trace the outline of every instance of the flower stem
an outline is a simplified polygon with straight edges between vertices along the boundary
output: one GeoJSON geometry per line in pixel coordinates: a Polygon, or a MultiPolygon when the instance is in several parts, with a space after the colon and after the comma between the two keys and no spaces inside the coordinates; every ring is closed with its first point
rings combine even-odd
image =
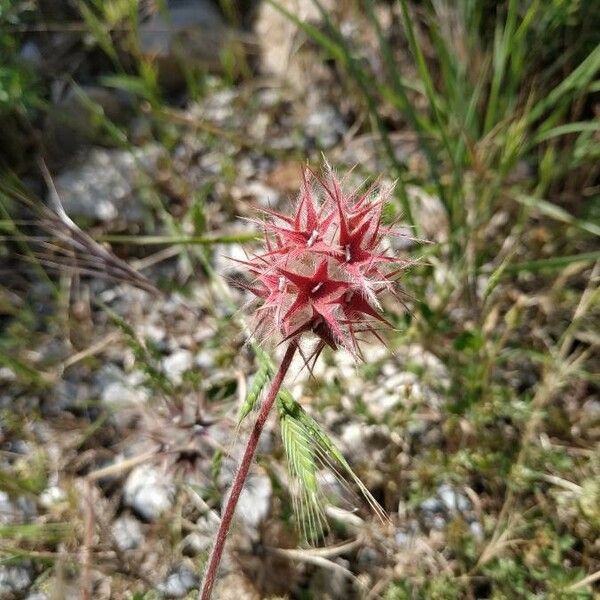
{"type": "Polygon", "coordinates": [[[214,544],[208,562],[198,600],[209,600],[215,581],[226,539],[239,498],[249,472],[260,436],[285,376],[289,368],[297,347],[296,342],[291,342],[288,347],[277,372],[272,382],[267,395],[262,403],[244,452],[241,462],[235,475],[227,502],[222,514],[220,525],[216,535],[214,544]]]}

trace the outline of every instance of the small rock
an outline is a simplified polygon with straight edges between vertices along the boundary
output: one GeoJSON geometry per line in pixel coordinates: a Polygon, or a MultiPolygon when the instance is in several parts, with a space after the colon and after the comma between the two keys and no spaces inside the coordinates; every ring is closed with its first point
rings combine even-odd
{"type": "MultiPolygon", "coordinates": [[[[298,52],[297,29],[295,24],[277,9],[268,2],[262,2],[258,4],[255,26],[255,32],[260,45],[261,63],[261,71],[267,75],[273,75],[284,79],[297,89],[306,91],[307,82],[314,82],[313,72],[318,62],[314,53],[298,52]]],[[[321,19],[320,11],[311,0],[282,0],[277,4],[291,13],[302,22],[319,23],[321,19]]],[[[324,0],[323,5],[325,11],[333,11],[336,4],[333,0],[324,0]]]]}
{"type": "Polygon", "coordinates": [[[419,507],[423,523],[426,528],[430,530],[443,530],[446,526],[447,523],[446,518],[447,516],[444,504],[437,496],[433,496],[421,502],[419,507]]]}
{"type": "Polygon", "coordinates": [[[133,550],[139,546],[143,539],[143,535],[140,523],[139,521],[130,515],[123,515],[114,521],[112,528],[112,534],[118,548],[122,551],[133,550]]]}
{"type": "Polygon", "coordinates": [[[347,489],[344,488],[340,475],[337,475],[332,471],[328,469],[322,469],[317,472],[317,479],[319,490],[327,500],[329,504],[339,506],[347,497],[347,489]]]}
{"type": "Polygon", "coordinates": [[[194,571],[187,565],[179,565],[168,574],[164,581],[157,586],[158,591],[168,598],[180,598],[185,596],[188,591],[198,586],[198,578],[194,571]]]}
{"type": "MultiPolygon", "coordinates": [[[[319,590],[318,596],[324,600],[332,600],[336,598],[349,598],[348,578],[346,574],[338,570],[328,569],[317,569],[311,578],[310,587],[315,590],[319,590]]],[[[339,557],[331,559],[333,563],[345,569],[350,569],[351,565],[350,561],[339,557]]],[[[361,562],[361,551],[359,550],[356,562],[362,566],[372,566],[369,561],[369,556],[366,556],[366,562],[361,562]]],[[[372,550],[368,546],[363,549],[367,555],[372,550]]]]}
{"type": "Polygon", "coordinates": [[[142,465],[132,470],[124,486],[124,503],[131,508],[145,520],[152,521],[158,518],[173,505],[174,493],[174,487],[165,473],[149,465],[142,465]]]}
{"type": "Polygon", "coordinates": [[[41,592],[32,592],[24,599],[27,600],[48,600],[48,596],[45,593],[41,592]]]}
{"type": "Polygon", "coordinates": [[[341,440],[344,446],[345,454],[349,456],[362,456],[366,449],[367,435],[366,426],[356,422],[350,422],[342,428],[341,436],[341,440]]]}
{"type": "Polygon", "coordinates": [[[437,494],[445,506],[450,511],[455,511],[464,512],[470,510],[471,504],[469,500],[463,495],[454,490],[450,485],[444,483],[438,487],[437,494]]]}
{"type": "Polygon", "coordinates": [[[188,68],[197,67],[214,71],[221,71],[223,66],[222,59],[223,52],[228,49],[233,52],[241,50],[234,44],[235,36],[226,26],[215,2],[208,0],[172,0],[166,4],[166,14],[158,10],[146,21],[139,26],[139,44],[142,53],[157,65],[160,81],[169,90],[178,90],[186,84],[184,65],[188,68]]]}
{"type": "Polygon", "coordinates": [[[16,512],[16,508],[10,499],[7,493],[3,491],[0,491],[0,524],[8,524],[13,523],[15,518],[16,512]]]}
{"type": "Polygon", "coordinates": [[[0,382],[7,383],[16,381],[17,377],[14,371],[10,367],[4,366],[0,368],[0,382]]]}
{"type": "Polygon", "coordinates": [[[473,521],[469,523],[469,529],[473,537],[477,541],[482,541],[484,538],[484,533],[482,525],[477,521],[473,521]]]}
{"type": "Polygon", "coordinates": [[[447,522],[446,518],[441,515],[434,515],[429,524],[429,527],[434,530],[442,531],[446,528],[447,522]]]}
{"type": "Polygon", "coordinates": [[[109,384],[102,390],[101,399],[104,404],[119,407],[128,404],[133,404],[139,402],[141,396],[124,383],[115,381],[109,384]]]}
{"type": "Polygon", "coordinates": [[[10,598],[14,595],[21,594],[33,583],[33,571],[31,566],[26,562],[21,564],[5,565],[0,565],[0,598],[10,598]]]}
{"type": "Polygon", "coordinates": [[[82,406],[90,399],[90,391],[88,386],[84,383],[71,381],[62,379],[54,388],[54,396],[52,406],[49,408],[52,413],[59,410],[72,410],[82,406]]]}
{"type": "Polygon", "coordinates": [[[199,517],[196,522],[196,530],[185,538],[182,544],[183,553],[189,556],[194,556],[209,549],[212,545],[214,541],[214,537],[218,529],[220,521],[218,516],[213,511],[199,517]]]}
{"type": "Polygon", "coordinates": [[[55,179],[56,190],[68,215],[73,219],[82,218],[95,221],[110,222],[120,219],[128,223],[139,223],[143,221],[145,213],[143,205],[137,193],[135,182],[138,177],[139,162],[148,170],[153,170],[161,151],[158,146],[150,145],[132,152],[112,149],[93,148],[76,164],[60,173],[55,179]]]}
{"type": "Polygon", "coordinates": [[[423,501],[420,505],[420,510],[429,513],[434,513],[443,511],[444,507],[443,503],[441,502],[439,498],[435,497],[430,497],[423,501]]]}
{"type": "Polygon", "coordinates": [[[142,337],[153,342],[155,344],[159,344],[165,340],[166,336],[166,332],[165,328],[155,323],[148,322],[142,324],[140,333],[142,337]]]}
{"type": "Polygon", "coordinates": [[[439,197],[430,194],[420,187],[409,185],[406,190],[414,208],[415,216],[422,228],[425,238],[431,241],[442,243],[448,239],[449,231],[449,227],[448,214],[444,206],[439,197]]]}
{"type": "Polygon", "coordinates": [[[242,245],[240,244],[224,244],[222,245],[216,245],[214,252],[214,267],[217,272],[224,273],[230,276],[232,276],[237,273],[245,272],[245,270],[238,261],[247,261],[247,255],[242,245]]]}
{"type": "Polygon", "coordinates": [[[193,557],[210,549],[214,541],[214,537],[202,534],[198,532],[193,532],[185,537],[182,543],[182,553],[186,556],[193,557]]]}
{"type": "Polygon", "coordinates": [[[213,352],[206,350],[201,350],[196,356],[195,362],[197,366],[201,368],[206,370],[210,369],[214,366],[215,362],[215,356],[213,352]]]}
{"type": "Polygon", "coordinates": [[[240,496],[236,511],[239,516],[250,530],[256,530],[267,515],[269,511],[272,492],[272,487],[270,478],[262,474],[260,475],[250,475],[244,488],[240,496]]]}
{"type": "Polygon", "coordinates": [[[600,419],[600,400],[596,399],[592,397],[587,399],[583,404],[581,408],[582,414],[589,420],[593,422],[596,420],[600,419]]]}
{"type": "Polygon", "coordinates": [[[31,66],[36,69],[40,68],[43,64],[43,57],[39,47],[36,42],[32,40],[28,40],[22,46],[19,51],[20,58],[31,66]]]}
{"type": "Polygon", "coordinates": [[[62,502],[66,499],[66,493],[57,485],[51,485],[42,492],[39,498],[39,502],[43,507],[48,509],[62,502]]]}
{"type": "Polygon", "coordinates": [[[274,189],[257,180],[244,182],[244,183],[231,189],[231,194],[232,198],[237,201],[248,201],[255,205],[269,208],[278,205],[281,197],[279,193],[274,189]]]}
{"type": "Polygon", "coordinates": [[[341,116],[333,106],[329,105],[325,105],[316,108],[308,117],[305,121],[304,126],[306,135],[315,142],[319,148],[326,149],[333,147],[340,139],[346,130],[346,126],[341,116]]]}
{"type": "Polygon", "coordinates": [[[176,386],[182,382],[183,374],[187,371],[192,368],[194,360],[193,353],[185,349],[180,349],[163,359],[163,367],[167,376],[176,386]]]}
{"type": "Polygon", "coordinates": [[[407,549],[414,545],[415,534],[400,528],[396,530],[394,535],[394,539],[397,546],[403,549],[407,549]]]}
{"type": "Polygon", "coordinates": [[[410,344],[398,350],[398,357],[400,361],[408,361],[417,366],[423,369],[428,381],[434,380],[442,386],[449,386],[450,378],[448,368],[436,355],[417,344],[410,344]]]}
{"type": "Polygon", "coordinates": [[[447,483],[443,483],[438,486],[436,495],[424,500],[419,507],[424,526],[431,530],[443,531],[446,527],[448,523],[453,517],[457,516],[469,523],[469,527],[473,535],[477,539],[481,539],[483,535],[483,530],[472,509],[472,505],[469,499],[464,495],[457,491],[454,487],[447,483]]]}
{"type": "Polygon", "coordinates": [[[114,365],[108,364],[97,373],[96,380],[96,384],[100,391],[100,400],[107,406],[115,408],[121,408],[129,405],[142,404],[146,402],[148,398],[148,391],[139,385],[141,377],[139,372],[134,372],[126,374],[120,369],[114,365]]]}
{"type": "Polygon", "coordinates": [[[397,372],[393,375],[384,373],[379,382],[363,392],[363,399],[371,414],[378,419],[383,419],[385,415],[395,408],[404,404],[408,404],[421,403],[424,398],[424,392],[418,378],[414,373],[408,372],[397,372]]]}

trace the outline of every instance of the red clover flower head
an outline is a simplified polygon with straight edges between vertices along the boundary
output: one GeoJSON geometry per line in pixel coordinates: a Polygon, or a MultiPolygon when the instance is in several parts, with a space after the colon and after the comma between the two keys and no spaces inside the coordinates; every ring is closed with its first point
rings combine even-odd
{"type": "Polygon", "coordinates": [[[326,344],[336,350],[340,345],[360,358],[359,334],[367,332],[382,340],[377,331],[381,324],[390,325],[381,313],[380,296],[385,292],[396,294],[396,278],[411,261],[391,255],[382,248],[383,237],[399,233],[382,225],[382,209],[392,190],[392,186],[373,186],[363,193],[346,193],[332,170],[328,168],[324,176],[320,177],[307,168],[303,172],[301,189],[292,215],[288,215],[269,209],[261,209],[266,219],[257,221],[265,231],[264,253],[253,256],[244,263],[253,281],[242,286],[259,299],[256,329],[264,335],[278,334],[283,340],[297,340],[303,333],[313,332],[320,340],[313,354],[316,358],[326,344]]]}

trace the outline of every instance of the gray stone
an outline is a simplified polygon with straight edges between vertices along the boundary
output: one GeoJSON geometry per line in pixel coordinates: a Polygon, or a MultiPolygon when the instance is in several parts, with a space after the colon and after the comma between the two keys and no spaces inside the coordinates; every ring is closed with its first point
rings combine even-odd
{"type": "MultiPolygon", "coordinates": [[[[206,118],[216,123],[225,124],[236,118],[235,101],[239,94],[234,88],[225,88],[214,92],[209,95],[201,105],[196,107],[206,118]]],[[[217,152],[215,156],[220,156],[221,161],[223,159],[221,152],[217,152]]]]}
{"type": "Polygon", "coordinates": [[[62,502],[66,499],[66,493],[57,485],[50,485],[42,492],[39,498],[39,503],[45,508],[50,508],[62,502]]]}
{"type": "Polygon", "coordinates": [[[172,507],[174,499],[174,487],[167,474],[150,465],[142,465],[132,470],[126,481],[124,488],[124,503],[131,508],[146,521],[154,521],[172,507]]]}
{"type": "Polygon", "coordinates": [[[192,368],[194,361],[194,355],[189,350],[183,349],[179,349],[163,359],[163,367],[167,377],[176,385],[181,384],[183,375],[186,371],[192,368]]]}
{"type": "Polygon", "coordinates": [[[253,206],[260,206],[268,208],[278,205],[281,198],[280,192],[257,180],[243,181],[241,185],[232,188],[231,193],[233,199],[237,201],[247,201],[251,202],[253,206]]]}
{"type": "Polygon", "coordinates": [[[355,422],[351,422],[343,427],[341,434],[341,439],[344,446],[345,454],[350,457],[355,456],[359,457],[366,451],[366,426],[363,424],[355,422]]]}
{"type": "Polygon", "coordinates": [[[112,534],[117,546],[121,551],[132,550],[139,546],[143,539],[143,535],[140,522],[131,515],[123,515],[114,521],[112,528],[112,534]]]}
{"type": "Polygon", "coordinates": [[[446,528],[447,522],[446,518],[441,515],[434,515],[432,519],[431,519],[429,523],[429,527],[434,530],[442,531],[446,528]]]}
{"type": "Polygon", "coordinates": [[[166,7],[166,11],[157,10],[144,22],[139,27],[139,43],[141,52],[157,65],[160,82],[169,89],[175,90],[184,86],[186,82],[183,64],[187,69],[199,67],[213,71],[222,71],[222,54],[227,48],[232,52],[241,52],[241,47],[234,43],[238,37],[224,22],[215,2],[208,0],[171,0],[166,7]]]}
{"type": "Polygon", "coordinates": [[[444,505],[439,498],[435,497],[430,497],[423,501],[420,505],[420,510],[427,513],[435,513],[440,512],[444,510],[444,505]]]}
{"type": "Polygon", "coordinates": [[[15,505],[20,514],[20,521],[29,521],[34,518],[37,514],[37,507],[35,501],[31,497],[25,496],[18,496],[15,501],[15,505]]]}
{"type": "Polygon", "coordinates": [[[128,223],[142,222],[145,214],[144,208],[136,188],[136,181],[140,176],[140,164],[143,169],[153,170],[162,151],[158,146],[151,145],[137,149],[132,152],[113,149],[93,148],[75,164],[58,175],[54,180],[57,192],[68,215],[75,219],[80,218],[104,222],[124,220],[128,223]]]}
{"type": "Polygon", "coordinates": [[[449,511],[454,511],[465,512],[471,509],[471,502],[463,495],[454,490],[450,485],[444,483],[439,486],[437,492],[438,496],[449,511]]]}
{"type": "MultiPolygon", "coordinates": [[[[307,87],[316,81],[315,72],[320,70],[321,63],[313,52],[298,51],[306,44],[298,44],[297,36],[298,31],[294,23],[268,2],[261,2],[258,7],[255,23],[255,30],[260,48],[261,62],[260,66],[263,73],[283,79],[297,90],[302,90],[305,96],[307,87]]],[[[299,21],[312,23],[318,25],[321,20],[319,9],[312,0],[280,0],[277,5],[293,14],[299,21]]],[[[335,0],[324,0],[322,4],[327,12],[334,11],[336,4],[335,0]]]]}
{"type": "Polygon", "coordinates": [[[593,421],[600,418],[600,400],[592,397],[587,399],[583,404],[581,410],[584,415],[586,415],[586,418],[593,421]]]}
{"type": "Polygon", "coordinates": [[[141,378],[141,373],[137,372],[126,374],[120,369],[111,363],[101,368],[96,377],[96,383],[102,403],[110,407],[119,408],[129,405],[142,404],[146,402],[149,394],[148,390],[139,385],[141,378]]]}
{"type": "Polygon", "coordinates": [[[182,542],[182,553],[187,556],[195,556],[210,549],[214,541],[214,535],[206,535],[199,532],[193,532],[187,536],[186,536],[182,542]]]}
{"type": "Polygon", "coordinates": [[[48,600],[48,596],[45,593],[36,591],[29,594],[25,599],[26,600],[48,600]]]}
{"type": "Polygon", "coordinates": [[[410,344],[398,350],[398,357],[400,361],[407,360],[422,368],[426,377],[428,382],[433,381],[444,387],[450,384],[450,378],[448,370],[446,366],[438,357],[421,346],[417,344],[410,344]]]}
{"type": "Polygon", "coordinates": [[[414,544],[415,534],[400,528],[396,530],[394,535],[394,539],[397,546],[403,549],[408,549],[414,544]]]}
{"type": "Polygon", "coordinates": [[[324,105],[318,107],[312,112],[308,116],[304,123],[305,133],[308,137],[314,140],[319,148],[328,149],[335,145],[346,131],[346,126],[340,115],[334,107],[330,105],[324,105]]]}
{"type": "Polygon", "coordinates": [[[483,539],[483,529],[472,509],[472,503],[465,495],[456,490],[453,486],[448,483],[443,483],[437,487],[436,495],[426,499],[419,506],[423,525],[427,528],[431,530],[443,531],[452,518],[459,517],[466,521],[473,536],[477,540],[483,539]]]}
{"type": "Polygon", "coordinates": [[[220,519],[215,512],[210,512],[199,517],[196,522],[196,530],[189,535],[183,540],[182,547],[184,554],[190,556],[194,556],[211,548],[214,541],[214,537],[218,529],[220,523],[220,519]]]}
{"type": "Polygon", "coordinates": [[[168,598],[180,598],[185,596],[187,592],[198,585],[198,578],[194,571],[187,565],[179,565],[168,574],[164,581],[157,586],[158,591],[168,598]]]}
{"type": "Polygon", "coordinates": [[[197,366],[203,369],[207,370],[212,368],[215,363],[215,359],[214,352],[205,349],[199,352],[196,356],[195,362],[197,366]]]}
{"type": "Polygon", "coordinates": [[[343,487],[341,476],[328,469],[322,469],[317,472],[317,478],[318,486],[320,491],[330,504],[338,506],[346,499],[347,499],[348,493],[347,489],[343,487]]]}
{"type": "Polygon", "coordinates": [[[138,402],[141,398],[140,394],[133,390],[124,382],[115,381],[108,384],[102,391],[101,398],[103,403],[117,407],[138,402]]]}
{"type": "Polygon", "coordinates": [[[66,380],[60,380],[54,389],[54,402],[52,408],[54,410],[70,410],[82,405],[90,398],[90,391],[88,386],[83,383],[66,380]]]}
{"type": "Polygon", "coordinates": [[[416,186],[410,185],[406,187],[406,191],[412,203],[416,218],[422,228],[425,238],[428,240],[442,243],[448,239],[449,231],[449,224],[447,211],[438,196],[432,195],[422,188],[416,186]]]}
{"type": "Polygon", "coordinates": [[[371,385],[363,394],[363,399],[371,414],[376,418],[381,419],[388,413],[397,407],[406,404],[418,404],[423,402],[425,394],[417,376],[413,373],[409,372],[397,372],[393,375],[388,370],[388,374],[384,373],[376,385],[371,385]]]}
{"type": "Polygon", "coordinates": [[[9,524],[14,522],[17,511],[15,506],[10,499],[7,493],[3,491],[0,491],[0,524],[9,524]]]}
{"type": "Polygon", "coordinates": [[[16,381],[17,377],[14,371],[10,367],[4,366],[0,368],[0,382],[7,383],[16,381]]]}
{"type": "Polygon", "coordinates": [[[22,594],[33,583],[33,571],[30,563],[20,563],[22,564],[0,565],[0,598],[9,598],[17,594],[22,594]]]}
{"type": "Polygon", "coordinates": [[[469,523],[469,529],[473,537],[478,541],[482,541],[484,538],[484,533],[482,525],[479,521],[473,521],[469,523]]]}
{"type": "Polygon", "coordinates": [[[270,478],[265,475],[259,474],[252,474],[248,478],[238,502],[236,513],[250,530],[256,530],[267,515],[269,511],[272,492],[272,487],[270,478]]]}
{"type": "Polygon", "coordinates": [[[43,59],[42,54],[39,47],[35,41],[30,39],[23,44],[20,49],[19,52],[21,59],[28,63],[33,67],[37,69],[41,67],[43,63],[43,59]]]}

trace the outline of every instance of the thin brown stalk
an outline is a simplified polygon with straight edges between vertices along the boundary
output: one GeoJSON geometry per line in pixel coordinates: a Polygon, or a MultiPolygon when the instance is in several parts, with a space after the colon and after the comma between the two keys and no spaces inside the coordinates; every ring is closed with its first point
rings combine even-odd
{"type": "Polygon", "coordinates": [[[93,493],[92,483],[89,481],[85,481],[85,500],[84,535],[84,541],[82,555],[82,567],[81,590],[81,596],[83,600],[91,600],[91,555],[93,542],[94,522],[93,493]]]}
{"type": "Polygon", "coordinates": [[[241,461],[234,478],[227,502],[222,514],[220,525],[215,538],[215,542],[208,561],[198,600],[209,600],[214,586],[226,539],[240,495],[242,491],[250,469],[259,439],[273,405],[298,346],[295,342],[291,342],[288,347],[277,372],[272,382],[268,393],[261,406],[248,441],[241,461]]]}

